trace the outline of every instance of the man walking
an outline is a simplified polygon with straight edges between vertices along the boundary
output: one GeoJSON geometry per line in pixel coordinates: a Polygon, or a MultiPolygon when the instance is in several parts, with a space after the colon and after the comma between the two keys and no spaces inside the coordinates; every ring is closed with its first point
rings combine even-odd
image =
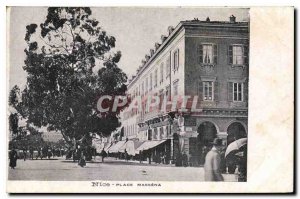
{"type": "Polygon", "coordinates": [[[221,174],[220,168],[221,162],[220,152],[222,149],[222,140],[218,138],[215,138],[212,144],[213,144],[213,146],[211,150],[207,153],[205,160],[204,168],[205,172],[205,181],[224,181],[223,177],[221,174]]]}
{"type": "Polygon", "coordinates": [[[34,150],[32,146],[30,146],[29,151],[30,155],[30,159],[34,160],[33,159],[33,156],[34,150]]]}
{"type": "Polygon", "coordinates": [[[10,158],[9,166],[13,169],[15,169],[17,162],[18,154],[17,156],[17,152],[14,147],[13,149],[12,147],[12,149],[9,154],[9,160],[10,158]]]}

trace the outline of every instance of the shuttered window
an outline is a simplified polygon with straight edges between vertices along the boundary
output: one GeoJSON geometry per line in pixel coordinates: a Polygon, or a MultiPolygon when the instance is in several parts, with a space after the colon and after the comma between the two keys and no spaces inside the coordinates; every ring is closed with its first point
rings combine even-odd
{"type": "Polygon", "coordinates": [[[228,64],[231,65],[248,65],[248,55],[249,51],[248,50],[248,46],[242,45],[230,45],[228,48],[228,64]]]}
{"type": "Polygon", "coordinates": [[[166,87],[166,95],[168,102],[171,98],[170,87],[170,85],[166,87]]]}
{"type": "Polygon", "coordinates": [[[152,74],[151,72],[150,77],[149,90],[150,92],[152,89],[152,74]]]}
{"type": "Polygon", "coordinates": [[[178,79],[177,81],[173,83],[173,90],[174,96],[177,96],[178,94],[178,79]]]}
{"type": "Polygon", "coordinates": [[[163,63],[161,63],[160,68],[160,85],[163,81],[163,77],[164,75],[163,76],[164,70],[163,66],[164,67],[163,63]]]}
{"type": "Polygon", "coordinates": [[[169,55],[166,61],[166,77],[167,79],[170,75],[170,71],[171,69],[170,70],[171,64],[171,59],[169,55]]]}
{"type": "Polygon", "coordinates": [[[157,80],[158,76],[158,71],[156,68],[154,76],[154,88],[158,87],[157,86],[157,84],[158,78],[157,80]]]}
{"type": "Polygon", "coordinates": [[[145,81],[145,96],[148,92],[148,76],[145,81]]]}
{"type": "Polygon", "coordinates": [[[216,44],[202,44],[198,46],[198,54],[199,58],[198,62],[201,64],[217,64],[218,58],[217,58],[218,53],[217,46],[216,44]]]}
{"type": "Polygon", "coordinates": [[[179,67],[179,49],[177,49],[173,54],[173,71],[177,71],[179,67]]]}

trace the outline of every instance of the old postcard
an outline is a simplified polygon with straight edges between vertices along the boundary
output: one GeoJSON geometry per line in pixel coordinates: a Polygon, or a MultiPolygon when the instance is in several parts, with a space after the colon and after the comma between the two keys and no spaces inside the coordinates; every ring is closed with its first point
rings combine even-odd
{"type": "Polygon", "coordinates": [[[294,9],[290,7],[275,8],[229,7],[77,7],[7,7],[8,84],[7,93],[7,191],[11,193],[274,193],[290,193],[294,191],[293,149],[294,143],[293,121],[294,117],[294,9]]]}

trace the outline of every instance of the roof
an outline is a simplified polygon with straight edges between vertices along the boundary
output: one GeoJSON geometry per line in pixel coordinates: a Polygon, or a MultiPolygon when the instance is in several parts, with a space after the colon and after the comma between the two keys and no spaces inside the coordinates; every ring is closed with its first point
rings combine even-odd
{"type": "Polygon", "coordinates": [[[249,22],[245,21],[240,22],[220,21],[210,21],[190,20],[186,20],[184,21],[180,21],[171,33],[166,37],[168,38],[164,40],[160,46],[154,53],[145,63],[142,67],[138,67],[138,71],[134,76],[133,74],[133,79],[129,82],[128,87],[130,87],[140,75],[150,64],[158,55],[170,42],[177,34],[182,28],[197,26],[199,27],[203,26],[204,27],[224,27],[228,28],[241,27],[247,28],[249,24],[249,22]]]}

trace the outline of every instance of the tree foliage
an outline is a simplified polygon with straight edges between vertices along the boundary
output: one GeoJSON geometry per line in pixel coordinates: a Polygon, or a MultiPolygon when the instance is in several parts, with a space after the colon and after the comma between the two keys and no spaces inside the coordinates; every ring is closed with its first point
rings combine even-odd
{"type": "Polygon", "coordinates": [[[9,117],[9,129],[13,135],[18,135],[18,131],[19,133],[18,128],[19,130],[18,121],[19,121],[18,114],[16,113],[11,113],[9,117]]]}
{"type": "Polygon", "coordinates": [[[39,25],[33,24],[26,26],[26,31],[25,40],[28,46],[25,50],[26,55],[25,64],[23,68],[27,73],[27,81],[25,89],[21,92],[17,87],[12,90],[10,97],[10,105],[17,107],[19,106],[18,111],[31,124],[38,127],[47,126],[49,130],[53,130],[60,131],[68,142],[75,138],[77,140],[90,133],[100,133],[103,135],[108,135],[119,126],[118,116],[119,112],[110,112],[103,117],[98,117],[99,113],[96,106],[98,98],[103,95],[124,95],[126,90],[125,84],[127,77],[117,65],[121,57],[121,52],[112,53],[111,51],[115,46],[116,39],[112,36],[110,36],[99,26],[99,21],[91,18],[92,12],[90,8],[66,7],[61,8],[57,7],[50,7],[45,21],[39,25]],[[15,95],[18,91],[21,96],[21,101],[16,100],[15,95]]]}

